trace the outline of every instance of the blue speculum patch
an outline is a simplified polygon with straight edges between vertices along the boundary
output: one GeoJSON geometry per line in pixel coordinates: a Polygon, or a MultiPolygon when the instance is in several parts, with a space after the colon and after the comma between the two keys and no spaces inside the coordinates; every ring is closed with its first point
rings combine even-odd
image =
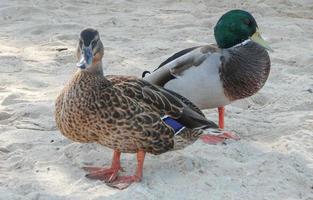
{"type": "Polygon", "coordinates": [[[161,119],[168,125],[174,129],[175,133],[177,133],[183,129],[184,128],[186,127],[174,119],[168,116],[166,116],[161,119]]]}

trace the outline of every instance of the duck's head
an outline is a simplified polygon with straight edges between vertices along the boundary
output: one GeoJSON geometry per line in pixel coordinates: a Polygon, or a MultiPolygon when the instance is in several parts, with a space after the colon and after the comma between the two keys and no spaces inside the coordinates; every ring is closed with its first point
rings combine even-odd
{"type": "Polygon", "coordinates": [[[236,45],[241,43],[246,40],[250,39],[255,42],[262,46],[268,50],[272,51],[269,45],[265,42],[260,33],[255,19],[249,12],[241,10],[231,10],[223,15],[219,20],[216,25],[214,29],[214,35],[217,43],[220,48],[229,48],[236,45]]]}
{"type": "Polygon", "coordinates": [[[77,51],[77,57],[79,61],[76,66],[82,69],[88,69],[93,67],[102,62],[103,52],[104,50],[103,45],[100,39],[99,33],[98,31],[94,29],[88,28],[89,29],[84,29],[80,34],[80,36],[77,51]]]}

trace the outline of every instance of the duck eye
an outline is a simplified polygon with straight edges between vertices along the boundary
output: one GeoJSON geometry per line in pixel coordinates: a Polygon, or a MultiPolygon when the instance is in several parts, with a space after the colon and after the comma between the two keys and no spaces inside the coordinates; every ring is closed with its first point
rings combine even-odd
{"type": "Polygon", "coordinates": [[[97,43],[98,42],[94,40],[93,42],[92,40],[91,46],[92,44],[92,48],[96,48],[95,47],[97,43]]]}
{"type": "Polygon", "coordinates": [[[244,23],[249,26],[252,24],[251,20],[249,19],[244,19],[244,23]]]}

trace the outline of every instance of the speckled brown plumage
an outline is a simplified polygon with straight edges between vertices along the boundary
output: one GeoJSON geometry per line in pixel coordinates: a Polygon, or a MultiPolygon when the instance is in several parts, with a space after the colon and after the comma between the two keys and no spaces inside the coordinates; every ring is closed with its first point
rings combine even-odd
{"type": "MultiPolygon", "coordinates": [[[[58,127],[63,135],[74,141],[81,142],[95,142],[108,147],[114,150],[111,167],[103,168],[91,166],[83,167],[88,173],[86,177],[92,179],[97,179],[106,182],[109,186],[121,189],[128,187],[131,183],[140,181],[143,173],[143,165],[146,152],[154,154],[160,154],[172,150],[183,148],[198,139],[203,132],[212,132],[209,128],[218,129],[217,125],[211,121],[207,120],[202,112],[192,103],[187,99],[174,92],[154,85],[141,79],[129,76],[103,76],[102,59],[104,52],[103,45],[97,30],[88,28],[81,32],[76,54],[78,59],[77,67],[80,68],[61,92],[56,101],[55,119],[58,127]],[[137,168],[135,174],[131,176],[118,176],[121,169],[120,157],[121,153],[137,153],[137,168]]],[[[208,139],[217,137],[223,142],[227,136],[226,131],[221,136],[201,135],[208,139]]]]}
{"type": "MultiPolygon", "coordinates": [[[[56,102],[56,119],[57,125],[63,134],[72,140],[80,142],[97,142],[110,148],[118,150],[122,152],[132,153],[136,152],[140,149],[153,154],[159,154],[174,149],[181,148],[194,142],[203,131],[200,129],[190,129],[186,128],[181,134],[174,136],[174,130],[161,120],[160,116],[169,115],[176,119],[180,117],[185,105],[165,91],[146,82],[133,77],[117,76],[109,76],[95,75],[87,71],[83,71],[79,70],[65,88],[63,89],[56,102]]],[[[204,115],[198,110],[197,111],[202,116],[204,115]]],[[[185,102],[189,101],[185,99],[185,102]]]]}

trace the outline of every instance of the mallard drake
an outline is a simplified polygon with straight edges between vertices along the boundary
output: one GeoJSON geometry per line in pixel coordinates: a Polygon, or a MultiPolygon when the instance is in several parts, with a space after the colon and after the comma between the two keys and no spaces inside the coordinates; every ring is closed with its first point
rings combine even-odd
{"type": "Polygon", "coordinates": [[[111,167],[107,168],[91,167],[83,168],[88,171],[87,177],[93,179],[99,179],[105,181],[108,185],[122,189],[134,182],[140,181],[142,177],[142,172],[145,153],[160,154],[169,151],[183,148],[197,140],[204,133],[223,133],[227,135],[227,132],[222,132],[214,122],[207,120],[202,112],[193,104],[188,100],[172,91],[156,86],[144,80],[129,76],[104,76],[102,69],[102,58],[104,53],[104,49],[97,30],[91,29],[86,29],[81,32],[77,52],[79,70],[74,75],[66,86],[65,86],[56,100],[55,109],[55,117],[57,126],[62,134],[73,141],[82,142],[95,142],[110,148],[114,150],[111,167]],[[137,153],[137,169],[135,175],[131,176],[117,176],[121,168],[120,159],[121,153],[137,153]]]}
{"type": "Polygon", "coordinates": [[[186,49],[176,53],[160,64],[160,66],[149,75],[150,71],[145,71],[142,76],[147,81],[153,84],[158,85],[170,90],[174,91],[190,100],[201,109],[215,108],[218,107],[219,119],[219,127],[224,129],[224,106],[236,100],[248,97],[259,91],[265,83],[269,75],[270,69],[270,59],[267,50],[273,51],[266,42],[262,39],[255,19],[250,13],[242,10],[231,10],[223,15],[218,21],[214,29],[214,34],[217,44],[198,46],[186,49]]]}

